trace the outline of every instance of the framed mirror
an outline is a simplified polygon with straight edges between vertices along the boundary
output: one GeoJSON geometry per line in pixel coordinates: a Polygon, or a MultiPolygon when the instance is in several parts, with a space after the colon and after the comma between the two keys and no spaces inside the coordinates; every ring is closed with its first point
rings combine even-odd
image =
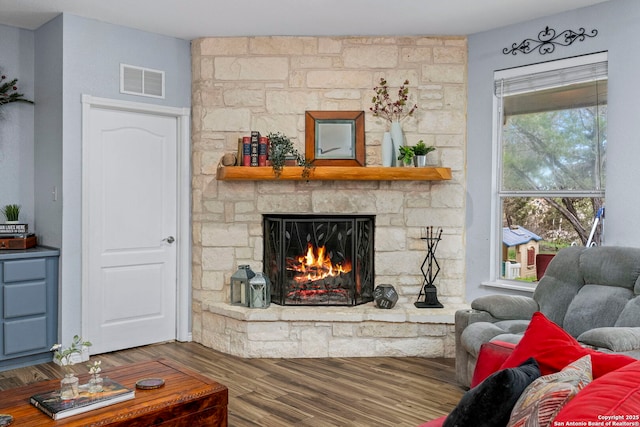
{"type": "Polygon", "coordinates": [[[314,166],[365,166],[365,144],[364,111],[305,111],[305,155],[308,161],[313,161],[314,166]]]}

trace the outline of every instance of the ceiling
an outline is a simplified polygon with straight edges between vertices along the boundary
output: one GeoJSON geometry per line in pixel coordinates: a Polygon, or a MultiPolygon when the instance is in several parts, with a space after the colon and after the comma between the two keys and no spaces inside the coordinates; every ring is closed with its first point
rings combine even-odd
{"type": "Polygon", "coordinates": [[[0,0],[0,24],[34,30],[62,12],[124,26],[189,40],[207,36],[267,36],[272,35],[297,36],[406,35],[468,35],[603,2],[608,0],[226,0],[0,0]]]}

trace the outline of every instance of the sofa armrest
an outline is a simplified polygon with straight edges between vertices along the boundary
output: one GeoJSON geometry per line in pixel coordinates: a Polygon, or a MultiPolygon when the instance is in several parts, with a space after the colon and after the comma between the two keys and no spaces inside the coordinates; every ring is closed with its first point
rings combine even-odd
{"type": "Polygon", "coordinates": [[[457,310],[455,314],[455,337],[456,359],[456,377],[458,382],[467,388],[471,382],[475,360],[470,360],[467,352],[462,345],[461,340],[462,333],[469,324],[477,322],[495,322],[496,320],[487,312],[470,309],[457,310]]]}
{"type": "Polygon", "coordinates": [[[540,310],[537,302],[533,298],[524,296],[496,295],[489,295],[481,297],[475,299],[471,304],[472,309],[489,313],[494,318],[498,320],[530,319],[536,311],[540,310]]]}
{"type": "Polygon", "coordinates": [[[578,336],[577,340],[581,343],[599,348],[603,348],[608,349],[614,352],[622,352],[640,349],[640,327],[603,327],[596,328],[586,331],[578,336]]]}

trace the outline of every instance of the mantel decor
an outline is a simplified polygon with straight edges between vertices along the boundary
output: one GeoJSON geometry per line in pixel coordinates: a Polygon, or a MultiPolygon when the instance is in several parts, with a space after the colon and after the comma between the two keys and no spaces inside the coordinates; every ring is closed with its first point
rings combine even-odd
{"type": "Polygon", "coordinates": [[[364,111],[305,111],[305,154],[306,160],[316,166],[365,166],[365,144],[364,111]]]}
{"type": "Polygon", "coordinates": [[[374,87],[375,94],[372,99],[372,106],[370,110],[373,114],[373,116],[382,118],[389,123],[391,147],[385,146],[385,144],[389,144],[389,140],[384,137],[382,150],[383,154],[382,160],[384,166],[403,165],[395,160],[400,157],[400,147],[404,145],[404,136],[401,125],[401,121],[412,116],[418,107],[417,104],[410,105],[409,100],[409,79],[405,80],[398,90],[396,99],[392,101],[387,80],[383,77],[381,77],[378,86],[374,87]],[[390,152],[390,158],[385,155],[390,152]]]}
{"type": "Polygon", "coordinates": [[[584,41],[586,37],[593,38],[597,36],[598,32],[595,28],[588,34],[584,28],[579,28],[577,32],[571,30],[567,30],[557,33],[556,30],[552,29],[547,26],[544,30],[539,32],[536,40],[528,38],[519,43],[513,43],[511,48],[503,48],[503,54],[507,55],[510,54],[515,55],[518,53],[528,54],[536,50],[542,55],[554,53],[556,46],[568,46],[572,44],[576,41],[584,41]]]}

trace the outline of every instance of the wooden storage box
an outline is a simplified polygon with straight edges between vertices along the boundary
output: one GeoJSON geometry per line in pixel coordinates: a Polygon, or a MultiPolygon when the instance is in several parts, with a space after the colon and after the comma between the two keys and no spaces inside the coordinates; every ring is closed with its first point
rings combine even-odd
{"type": "Polygon", "coordinates": [[[26,249],[34,247],[37,245],[37,239],[35,235],[24,237],[10,237],[4,238],[0,237],[0,250],[5,249],[26,249]]]}

